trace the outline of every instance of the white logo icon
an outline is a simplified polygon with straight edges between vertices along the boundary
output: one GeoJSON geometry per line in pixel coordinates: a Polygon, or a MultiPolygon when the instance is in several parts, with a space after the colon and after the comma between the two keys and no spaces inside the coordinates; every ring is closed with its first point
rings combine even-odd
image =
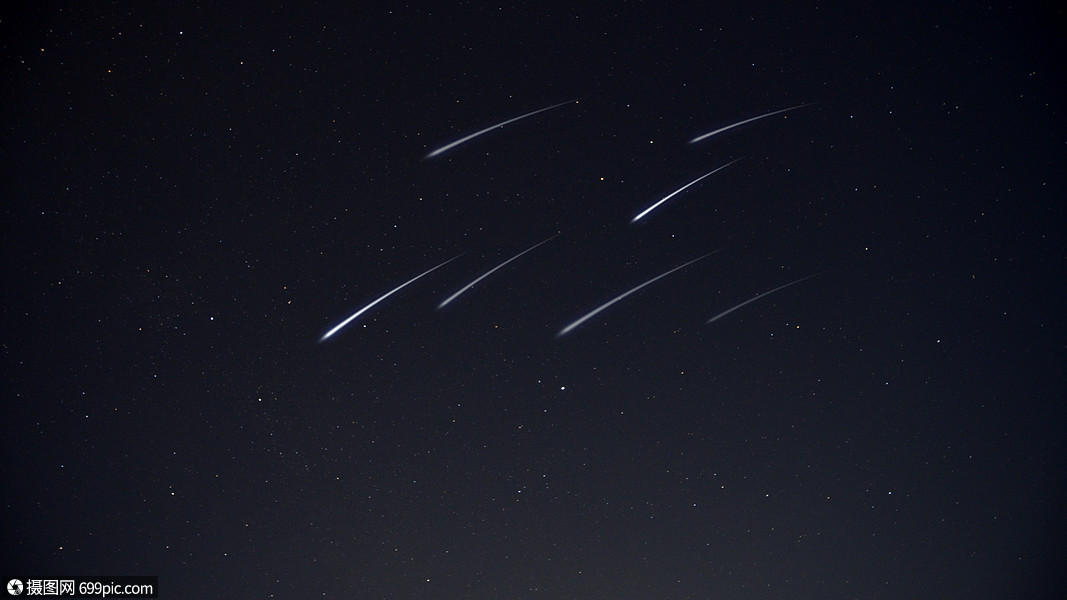
{"type": "Polygon", "coordinates": [[[6,588],[9,595],[20,595],[24,590],[24,586],[22,581],[18,579],[12,579],[7,582],[6,588]]]}

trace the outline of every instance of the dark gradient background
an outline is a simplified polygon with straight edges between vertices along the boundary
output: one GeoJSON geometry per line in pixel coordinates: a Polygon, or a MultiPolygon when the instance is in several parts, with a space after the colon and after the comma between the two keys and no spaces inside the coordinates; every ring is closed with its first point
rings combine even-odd
{"type": "Polygon", "coordinates": [[[660,3],[392,6],[387,3],[45,3],[0,17],[0,191],[2,195],[2,572],[35,579],[92,574],[160,576],[161,598],[603,599],[1062,598],[1064,591],[1065,199],[1064,12],[1048,3],[710,3],[688,8],[660,3]],[[561,338],[556,332],[599,304],[688,260],[721,248],[720,252],[650,285],[561,338]],[[363,306],[426,269],[461,253],[461,257],[400,291],[322,344],[323,333],[363,306]],[[427,152],[479,129],[569,99],[579,101],[510,124],[427,161],[427,152]],[[437,303],[498,263],[557,233],[559,237],[505,267],[439,312],[437,303]],[[817,103],[689,145],[690,138],[743,119],[806,102],[817,103]],[[703,173],[743,157],[631,225],[634,214],[703,173]],[[707,319],[761,292],[823,270],[822,275],[759,300],[709,326],[707,319]]]}

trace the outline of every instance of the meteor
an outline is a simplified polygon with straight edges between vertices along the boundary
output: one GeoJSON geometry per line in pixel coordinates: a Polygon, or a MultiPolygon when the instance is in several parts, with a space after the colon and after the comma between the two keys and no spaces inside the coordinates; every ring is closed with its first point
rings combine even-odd
{"type": "Polygon", "coordinates": [[[421,278],[454,260],[460,256],[460,254],[426,271],[395,288],[364,307],[352,315],[330,330],[320,338],[319,343],[325,341],[358,317],[367,311],[393,294],[421,278]]]}
{"type": "Polygon", "coordinates": [[[672,269],[648,281],[639,285],[603,304],[565,327],[558,332],[556,338],[561,337],[579,326],[586,321],[628,296],[676,271],[686,267],[711,255],[721,251],[721,249],[706,254],[672,269]]]}
{"type": "Polygon", "coordinates": [[[819,273],[813,274],[791,282],[768,291],[759,294],[752,298],[716,315],[707,321],[706,324],[710,324],[751,303],[761,298],[796,284],[825,273],[825,271],[819,273]]]}
{"type": "Polygon", "coordinates": [[[787,108],[778,110],[740,121],[699,136],[689,141],[690,145],[715,135],[746,124],[755,121],[793,110],[809,106],[817,103],[807,103],[787,108]]]}
{"type": "Polygon", "coordinates": [[[643,211],[632,219],[630,223],[634,223],[674,196],[705,178],[738,162],[742,158],[738,158],[717,168],[710,172],[692,181],[666,196],[643,211]]]}
{"type": "Polygon", "coordinates": [[[537,114],[543,112],[571,103],[578,102],[574,99],[530,112],[520,116],[502,122],[491,126],[450,143],[435,150],[426,155],[425,159],[432,158],[450,150],[453,148],[493,130],[537,114]]]}
{"type": "Polygon", "coordinates": [[[439,310],[451,302],[459,296],[498,270],[527,253],[548,242],[555,238],[561,234],[557,234],[529,248],[507,260],[485,273],[446,299],[437,306],[439,310]]]}

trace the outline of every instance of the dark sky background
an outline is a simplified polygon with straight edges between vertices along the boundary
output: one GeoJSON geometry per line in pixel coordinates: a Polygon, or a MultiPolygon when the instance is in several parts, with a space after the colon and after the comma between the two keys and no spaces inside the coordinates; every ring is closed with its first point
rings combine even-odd
{"type": "Polygon", "coordinates": [[[474,5],[426,8],[363,2],[230,4],[46,3],[0,18],[0,181],[2,185],[2,570],[28,579],[85,575],[157,575],[166,598],[587,599],[1062,598],[1065,587],[1065,203],[1064,11],[1032,3],[671,4],[635,1],[597,9],[534,2],[521,9],[474,5]],[[721,250],[636,292],[563,337],[558,330],[602,303],[701,254],[721,250]],[[395,287],[457,254],[462,256],[387,298],[322,344],[324,332],[395,287]],[[576,98],[430,158],[429,151],[500,121],[576,98]],[[679,194],[634,225],[633,215],[696,177],[738,157],[742,160],[679,194]],[[502,261],[558,233],[438,311],[437,303],[502,261]],[[746,118],[814,102],[690,145],[691,138],[746,118]],[[711,325],[707,319],[762,292],[815,273],[823,274],[757,300],[711,325]]]}

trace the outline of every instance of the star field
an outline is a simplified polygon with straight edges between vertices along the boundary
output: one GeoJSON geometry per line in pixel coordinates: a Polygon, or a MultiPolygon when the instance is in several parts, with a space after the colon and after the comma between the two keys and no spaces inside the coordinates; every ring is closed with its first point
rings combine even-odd
{"type": "Polygon", "coordinates": [[[1060,598],[1063,590],[1064,387],[1064,146],[1062,10],[1047,5],[752,6],[671,7],[639,1],[601,9],[534,3],[522,8],[371,6],[328,3],[234,7],[48,4],[0,18],[3,212],[3,564],[9,576],[159,575],[160,598],[1060,598]]]}

